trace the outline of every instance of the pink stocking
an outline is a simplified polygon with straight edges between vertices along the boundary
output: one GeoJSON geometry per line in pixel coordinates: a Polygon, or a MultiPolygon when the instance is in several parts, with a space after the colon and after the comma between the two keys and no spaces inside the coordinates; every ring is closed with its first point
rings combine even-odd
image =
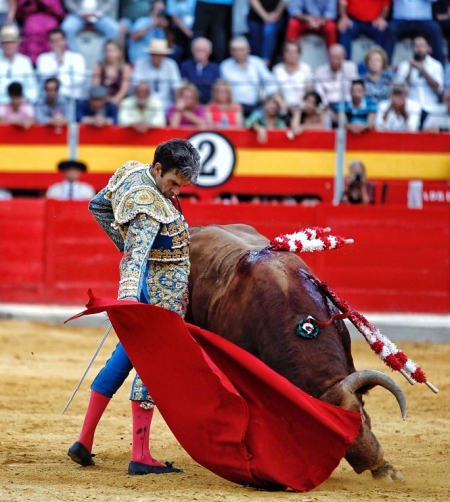
{"type": "Polygon", "coordinates": [[[149,438],[150,432],[150,427],[153,416],[154,409],[145,409],[140,406],[140,401],[131,401],[133,429],[132,444],[132,452],[131,461],[149,465],[164,466],[162,463],[154,459],[153,458],[150,452],[150,442],[149,438]]]}
{"type": "Polygon", "coordinates": [[[99,393],[94,390],[91,390],[90,400],[81,431],[78,440],[81,443],[91,452],[93,444],[94,436],[97,426],[111,398],[99,393]]]}

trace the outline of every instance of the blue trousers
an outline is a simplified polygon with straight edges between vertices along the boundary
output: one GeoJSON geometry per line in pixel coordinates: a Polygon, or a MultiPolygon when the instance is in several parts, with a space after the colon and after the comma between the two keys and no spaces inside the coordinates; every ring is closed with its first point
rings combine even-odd
{"type": "Polygon", "coordinates": [[[270,62],[273,58],[276,50],[278,34],[282,26],[282,20],[275,23],[260,23],[253,20],[248,20],[249,34],[248,36],[252,54],[261,57],[261,58],[270,62]]]}
{"type": "MultiPolygon", "coordinates": [[[[120,341],[111,356],[100,371],[92,383],[91,388],[97,392],[111,398],[117,391],[125,381],[133,367],[120,341]]],[[[145,400],[148,395],[147,390],[136,374],[133,382],[130,397],[131,400],[145,400]],[[136,388],[139,384],[139,389],[136,388]]],[[[144,287],[139,299],[143,303],[150,303],[147,290],[144,287]]],[[[145,277],[148,273],[148,265],[145,274],[145,277]]]]}
{"type": "MultiPolygon", "coordinates": [[[[70,13],[65,18],[61,25],[61,28],[65,33],[69,47],[71,51],[78,52],[78,49],[76,37],[79,32],[84,29],[87,24],[85,20],[80,16],[70,13]]],[[[108,16],[102,16],[94,25],[95,30],[99,32],[105,39],[105,41],[117,39],[119,32],[119,27],[117,22],[112,18],[108,16]]]]}
{"type": "Polygon", "coordinates": [[[339,34],[339,40],[346,50],[347,55],[347,59],[351,60],[352,54],[352,41],[361,35],[365,35],[374,41],[378,45],[382,47],[385,51],[389,51],[393,45],[392,37],[389,25],[382,31],[374,27],[372,23],[359,21],[351,18],[353,25],[344,32],[339,34]]]}

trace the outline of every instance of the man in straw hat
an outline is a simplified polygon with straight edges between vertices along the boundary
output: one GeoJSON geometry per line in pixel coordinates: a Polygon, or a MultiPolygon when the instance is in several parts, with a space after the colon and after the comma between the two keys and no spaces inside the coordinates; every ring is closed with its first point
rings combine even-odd
{"type": "Polygon", "coordinates": [[[0,104],[5,104],[9,102],[7,90],[10,83],[15,82],[22,84],[24,97],[33,104],[37,101],[38,95],[38,84],[31,60],[26,56],[19,53],[18,48],[20,41],[20,37],[19,30],[14,25],[8,25],[0,29],[0,40],[2,52],[0,52],[0,104]]]}
{"type": "Polygon", "coordinates": [[[159,99],[162,103],[165,111],[174,102],[175,90],[181,86],[182,81],[178,66],[175,61],[166,57],[174,51],[169,46],[168,41],[164,39],[152,39],[146,51],[149,53],[149,57],[143,58],[137,61],[133,73],[133,85],[142,82],[146,82],[151,86],[152,95],[159,99]]]}

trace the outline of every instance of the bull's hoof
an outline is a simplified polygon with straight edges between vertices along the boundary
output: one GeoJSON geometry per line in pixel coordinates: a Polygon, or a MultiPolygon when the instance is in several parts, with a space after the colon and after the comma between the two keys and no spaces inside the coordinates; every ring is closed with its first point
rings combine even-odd
{"type": "Polygon", "coordinates": [[[404,480],[402,473],[393,467],[388,461],[384,461],[377,469],[371,471],[373,478],[376,480],[387,482],[402,481],[404,480]]]}

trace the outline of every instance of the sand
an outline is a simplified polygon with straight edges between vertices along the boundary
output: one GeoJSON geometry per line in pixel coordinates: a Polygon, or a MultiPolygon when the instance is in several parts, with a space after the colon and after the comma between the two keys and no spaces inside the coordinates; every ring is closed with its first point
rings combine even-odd
{"type": "Polygon", "coordinates": [[[152,453],[159,460],[169,460],[185,470],[184,474],[132,477],[126,475],[130,452],[131,418],[128,396],[132,375],[112,401],[98,428],[94,447],[96,467],[83,468],[72,462],[66,454],[69,446],[75,441],[81,426],[89,396],[89,384],[112,351],[117,341],[114,332],[110,335],[75,399],[65,414],[61,413],[103,334],[103,329],[95,327],[55,326],[28,321],[0,320],[0,425],[0,501],[136,501],[258,502],[263,501],[329,502],[396,501],[438,502],[450,500],[450,397],[450,344],[400,342],[400,348],[421,366],[440,393],[436,395],[423,385],[410,386],[401,375],[392,373],[372,352],[363,340],[352,343],[356,369],[377,369],[391,374],[404,390],[408,404],[408,419],[403,423],[394,397],[382,388],[375,388],[366,399],[366,407],[372,418],[373,430],[384,447],[387,457],[404,475],[406,481],[393,483],[375,482],[368,472],[357,476],[344,460],[325,483],[308,493],[259,491],[225,481],[195,463],[180,446],[157,412],[152,427],[152,453]]]}

